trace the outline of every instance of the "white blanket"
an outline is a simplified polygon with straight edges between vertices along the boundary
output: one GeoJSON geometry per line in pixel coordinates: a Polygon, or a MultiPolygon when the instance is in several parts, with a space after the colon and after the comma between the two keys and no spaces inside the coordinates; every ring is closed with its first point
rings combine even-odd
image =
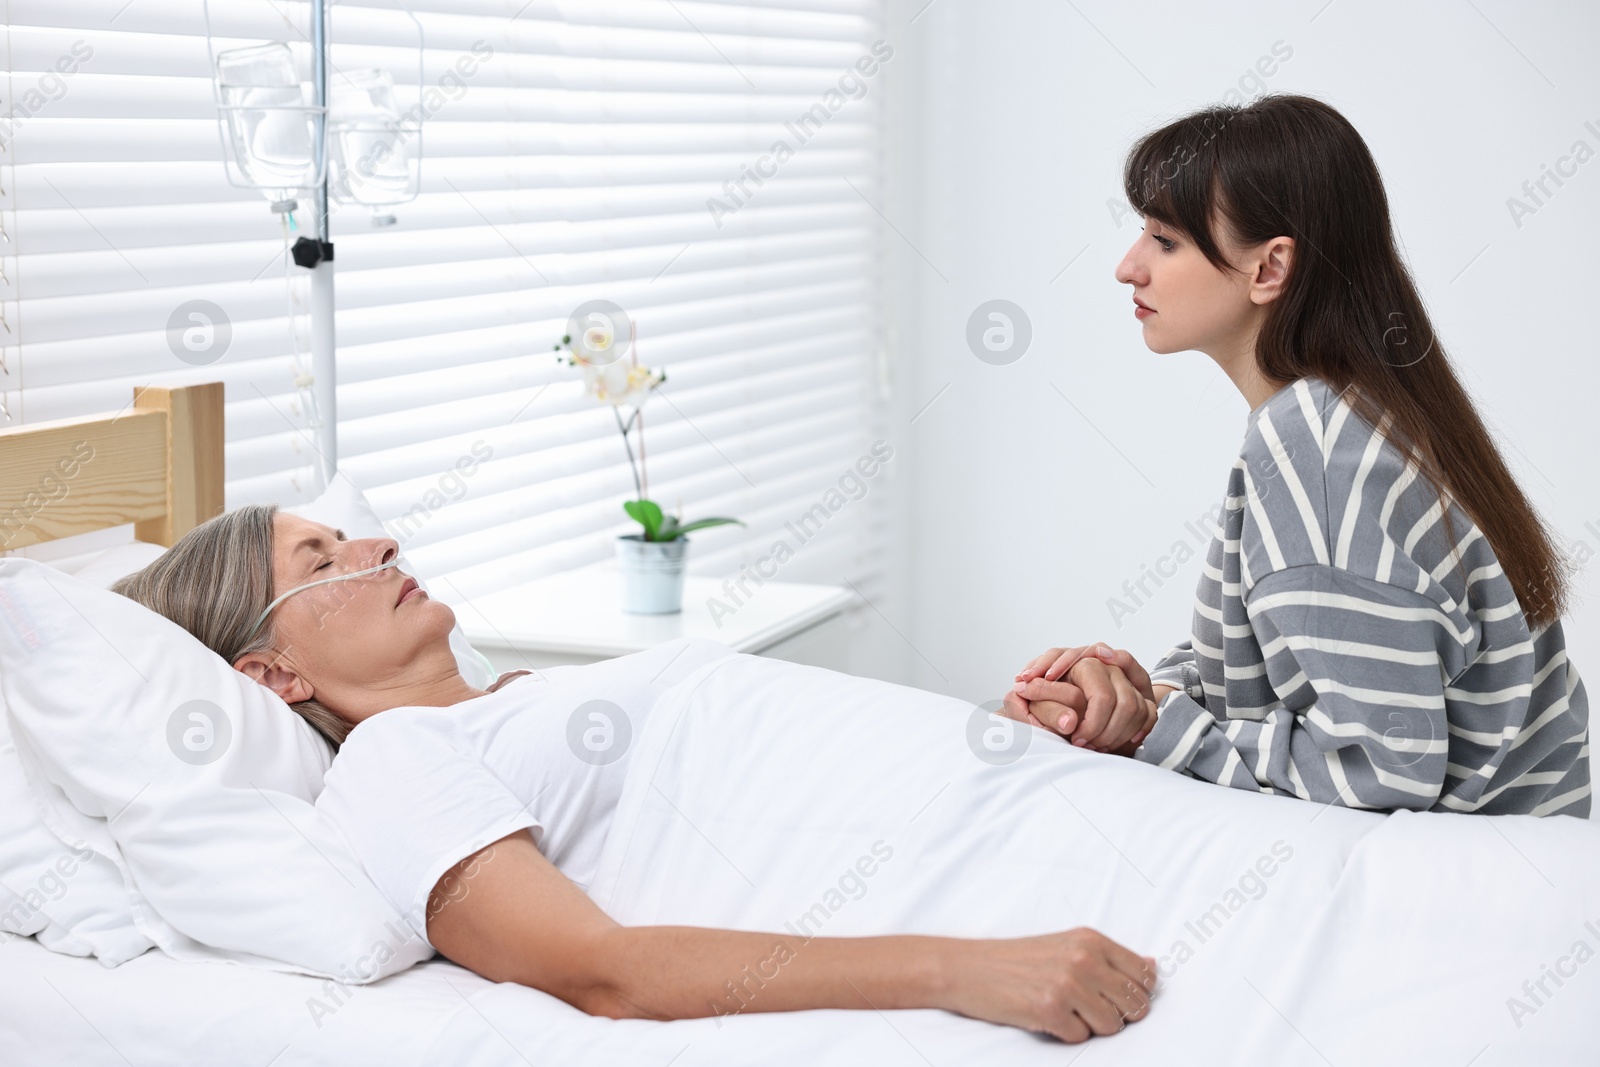
{"type": "MultiPolygon", "coordinates": [[[[685,701],[659,710],[645,729],[593,894],[620,921],[803,930],[830,936],[904,932],[1004,937],[1089,925],[1162,963],[1163,985],[1150,1019],[1101,1044],[1095,1063],[1468,1064],[1584,1063],[1600,1058],[1600,851],[1600,829],[1586,820],[1406,813],[1387,817],[1211,786],[1126,759],[1076,750],[1055,736],[1030,729],[1027,751],[1008,765],[982,743],[995,722],[964,702],[802,666],[736,656],[706,669],[685,701]],[[893,853],[870,877],[846,877],[879,841],[893,853]]],[[[906,1063],[1063,1063],[1065,1049],[1039,1037],[933,1012],[863,1014],[845,1024],[774,1027],[795,1062],[881,1063],[889,1050],[906,1063]]],[[[703,1024],[679,1062],[732,1062],[761,1050],[754,1015],[703,1024]]]]}
{"type": "Polygon", "coordinates": [[[793,1065],[1264,1064],[1314,1067],[1558,1065],[1596,1063],[1600,1033],[1600,829],[1566,818],[1367,814],[1221,789],[1128,760],[1080,751],[1031,729],[1026,752],[1008,765],[981,742],[997,724],[961,701],[801,666],[728,654],[659,706],[634,741],[633,768],[592,892],[623,923],[680,923],[780,930],[787,924],[825,936],[918,932],[981,936],[1030,934],[1087,924],[1163,962],[1164,980],[1150,1019],[1081,1047],[937,1011],[759,1013],[667,1023],[594,1019],[532,988],[487,983],[440,960],[333,998],[313,979],[146,956],[116,971],[24,946],[0,947],[0,990],[17,1010],[0,1013],[0,1062],[408,1065],[793,1065]]]}

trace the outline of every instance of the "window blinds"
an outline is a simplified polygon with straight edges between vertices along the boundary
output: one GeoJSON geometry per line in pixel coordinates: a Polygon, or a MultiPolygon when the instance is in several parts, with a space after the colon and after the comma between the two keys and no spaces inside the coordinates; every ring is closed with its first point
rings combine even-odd
{"type": "MultiPolygon", "coordinates": [[[[577,305],[600,298],[624,307],[636,325],[639,361],[668,375],[642,416],[650,496],[687,516],[734,515],[749,524],[697,533],[691,570],[726,575],[750,565],[788,580],[875,582],[882,566],[884,450],[875,394],[880,337],[878,128],[883,64],[894,61],[874,0],[788,0],[784,4],[596,1],[422,0],[409,8],[425,29],[420,92],[414,23],[389,0],[346,0],[331,8],[330,84],[350,70],[384,68],[424,118],[421,195],[379,230],[358,205],[334,208],[340,469],[371,498],[417,567],[464,597],[610,557],[633,483],[614,419],[552,351],[577,305]]],[[[78,0],[9,0],[11,130],[5,147],[6,407],[10,418],[31,421],[121,407],[135,384],[223,379],[227,386],[228,504],[303,501],[318,489],[310,436],[307,272],[285,266],[283,225],[261,193],[230,188],[223,175],[200,4],[78,0]],[[198,367],[181,361],[184,322],[169,330],[175,310],[198,299],[222,308],[231,335],[223,358],[198,367]],[[18,119],[15,106],[37,87],[39,108],[18,119]]],[[[284,39],[309,63],[306,3],[217,0],[210,5],[215,49],[284,39]]]]}

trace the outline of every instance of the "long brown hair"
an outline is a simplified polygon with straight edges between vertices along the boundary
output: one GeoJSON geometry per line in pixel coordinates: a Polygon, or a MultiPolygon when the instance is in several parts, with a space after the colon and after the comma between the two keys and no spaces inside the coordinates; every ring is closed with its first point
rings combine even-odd
{"type": "Polygon", "coordinates": [[[1477,524],[1500,561],[1531,629],[1549,625],[1565,611],[1570,570],[1565,556],[1519,486],[1453,369],[1395,244],[1387,198],[1377,166],[1363,138],[1338,110],[1302,95],[1269,94],[1247,105],[1218,105],[1194,113],[1141,137],[1127,158],[1124,187],[1132,208],[1188,235],[1218,270],[1234,270],[1212,232],[1213,219],[1221,219],[1237,242],[1248,247],[1281,235],[1295,239],[1295,252],[1283,289],[1267,309],[1257,341],[1256,358],[1265,378],[1284,383],[1315,376],[1342,391],[1355,412],[1386,435],[1448,501],[1452,500],[1477,524]]]}

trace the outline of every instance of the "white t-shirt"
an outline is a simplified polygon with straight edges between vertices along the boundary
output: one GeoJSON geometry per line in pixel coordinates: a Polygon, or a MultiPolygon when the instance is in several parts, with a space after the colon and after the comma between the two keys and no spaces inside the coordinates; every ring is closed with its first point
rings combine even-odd
{"type": "Polygon", "coordinates": [[[630,762],[629,757],[653,709],[681,681],[703,665],[734,654],[725,645],[702,639],[682,639],[636,654],[591,665],[548,669],[507,681],[498,691],[449,707],[400,707],[381,712],[357,725],[336,755],[315,806],[345,837],[382,894],[425,940],[427,899],[441,876],[458,862],[508,834],[528,827],[541,852],[564,874],[585,890],[593,879],[630,762]]]}

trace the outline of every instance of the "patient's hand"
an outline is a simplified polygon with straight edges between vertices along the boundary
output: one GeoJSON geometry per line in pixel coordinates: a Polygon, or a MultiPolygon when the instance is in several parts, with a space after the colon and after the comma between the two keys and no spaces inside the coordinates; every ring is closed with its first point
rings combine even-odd
{"type": "Polygon", "coordinates": [[[1081,1042],[1093,1035],[1110,1035],[1148,1016],[1158,977],[1156,958],[1141,956],[1088,927],[1028,938],[961,941],[950,965],[952,1002],[946,1006],[962,1014],[1052,1035],[1069,1043],[1081,1042]]]}
{"type": "Polygon", "coordinates": [[[1014,690],[1006,693],[1002,701],[1003,707],[997,714],[1030,725],[1040,727],[1067,736],[1081,714],[1081,708],[1075,709],[1065,704],[1047,700],[1029,701],[1014,690]]]}

